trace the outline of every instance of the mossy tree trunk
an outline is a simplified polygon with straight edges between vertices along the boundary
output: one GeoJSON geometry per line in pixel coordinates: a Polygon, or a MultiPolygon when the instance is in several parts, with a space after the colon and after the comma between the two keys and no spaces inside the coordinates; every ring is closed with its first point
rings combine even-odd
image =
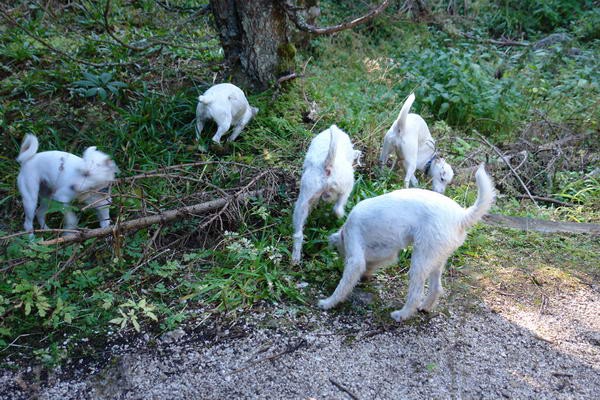
{"type": "Polygon", "coordinates": [[[266,88],[278,78],[291,78],[296,76],[294,72],[296,50],[290,39],[290,31],[292,26],[301,31],[317,35],[326,35],[348,29],[371,20],[385,10],[391,0],[383,0],[379,5],[360,17],[344,23],[327,27],[320,27],[313,25],[320,12],[318,0],[307,0],[296,2],[289,0],[210,0],[210,4],[226,59],[234,79],[244,85],[249,85],[261,90],[266,88]]]}
{"type": "Polygon", "coordinates": [[[253,86],[259,89],[264,89],[280,75],[289,72],[290,52],[293,48],[289,40],[288,18],[280,0],[211,0],[210,3],[223,48],[225,57],[231,69],[232,74],[236,80],[253,86]]]}

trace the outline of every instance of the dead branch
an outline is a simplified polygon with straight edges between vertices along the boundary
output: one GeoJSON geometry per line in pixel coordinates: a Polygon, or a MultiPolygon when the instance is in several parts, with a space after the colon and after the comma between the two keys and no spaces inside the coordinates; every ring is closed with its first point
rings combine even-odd
{"type": "Polygon", "coordinates": [[[161,224],[191,216],[208,212],[222,207],[234,201],[242,201],[261,195],[265,189],[255,190],[256,191],[245,192],[241,190],[228,198],[223,198],[167,211],[154,215],[127,221],[107,227],[80,231],[73,235],[44,241],[40,242],[40,245],[47,245],[68,244],[81,242],[91,238],[97,238],[109,236],[115,236],[130,231],[135,231],[154,224],[161,224]]]}
{"type": "MultiPolygon", "coordinates": [[[[120,67],[133,65],[139,63],[140,60],[130,61],[132,62],[102,63],[95,63],[82,59],[78,58],[56,48],[21,24],[7,11],[0,6],[0,16],[11,24],[19,28],[26,34],[53,52],[60,56],[68,58],[68,59],[82,64],[100,68],[107,67],[120,67]]],[[[163,48],[159,47],[146,55],[146,57],[159,51],[163,48]]]]}
{"type": "Polygon", "coordinates": [[[79,232],[78,230],[68,229],[35,229],[31,231],[22,231],[0,237],[0,244],[1,244],[6,240],[16,237],[30,234],[31,233],[64,233],[62,234],[69,233],[75,233],[79,232]]]}
{"type": "Polygon", "coordinates": [[[247,369],[252,366],[265,361],[271,360],[271,361],[279,358],[287,354],[290,354],[296,351],[306,344],[306,339],[301,339],[296,343],[289,346],[284,350],[278,353],[256,360],[249,363],[245,366],[237,369],[232,372],[234,373],[238,373],[247,369]]]}
{"type": "Polygon", "coordinates": [[[588,137],[592,133],[583,133],[581,134],[570,135],[554,141],[539,146],[537,150],[540,151],[546,151],[555,149],[556,147],[560,147],[572,141],[577,141],[582,140],[588,137]]]}
{"type": "MultiPolygon", "coordinates": [[[[219,212],[213,215],[210,219],[199,226],[196,230],[200,230],[209,225],[223,214],[227,209],[236,199],[234,198],[229,198],[231,199],[224,204],[219,212]]],[[[243,193],[269,172],[269,170],[266,170],[252,179],[249,183],[239,190],[238,193],[243,193]]]]}
{"type": "Polygon", "coordinates": [[[501,151],[495,146],[491,143],[483,136],[478,133],[477,134],[485,144],[487,144],[494,151],[509,168],[513,174],[517,179],[526,192],[529,198],[533,201],[535,205],[539,208],[539,205],[533,197],[529,190],[519,175],[512,166],[505,158],[501,151]]]}
{"type": "Polygon", "coordinates": [[[488,43],[500,46],[515,46],[528,47],[532,45],[527,42],[521,42],[508,39],[499,40],[489,39],[485,39],[479,38],[470,33],[462,33],[461,31],[460,35],[468,39],[480,41],[481,42],[488,43]]]}
{"type": "MultiPolygon", "coordinates": [[[[197,51],[201,49],[196,47],[183,45],[163,40],[156,39],[155,37],[148,39],[149,43],[145,46],[137,47],[124,42],[114,34],[109,23],[110,4],[110,0],[107,0],[106,3],[103,14],[103,22],[106,33],[114,40],[120,45],[126,48],[136,52],[145,51],[155,46],[166,46],[184,48],[197,51]]],[[[211,8],[207,5],[206,7],[200,8],[194,15],[207,12],[211,8]]]]}
{"type": "Polygon", "coordinates": [[[113,33],[108,20],[110,9],[110,0],[106,0],[106,4],[104,9],[103,16],[104,27],[107,34],[120,45],[128,49],[135,51],[144,51],[148,49],[154,45],[152,43],[146,46],[140,47],[132,46],[126,43],[121,40],[113,33]]]}
{"type": "Polygon", "coordinates": [[[333,379],[334,378],[329,377],[329,381],[340,390],[345,393],[349,395],[353,400],[358,400],[359,398],[353,393],[348,389],[333,379]]]}
{"type": "Polygon", "coordinates": [[[562,222],[557,222],[521,217],[508,216],[496,214],[488,214],[483,217],[483,221],[486,225],[507,228],[517,229],[527,231],[534,231],[544,233],[580,233],[585,234],[600,235],[600,224],[586,223],[562,222]]]}
{"type": "Polygon", "coordinates": [[[157,0],[156,2],[159,6],[168,11],[185,12],[193,12],[194,15],[201,15],[209,13],[211,10],[210,4],[205,5],[197,7],[184,7],[170,4],[166,2],[157,0]]]}
{"type": "Polygon", "coordinates": [[[116,183],[120,183],[155,177],[163,177],[165,173],[164,171],[182,168],[199,166],[212,165],[230,165],[257,170],[260,168],[250,165],[236,162],[224,161],[203,161],[188,163],[166,166],[153,170],[144,172],[140,174],[127,177],[120,178],[113,181],[116,183]]]}
{"type": "Polygon", "coordinates": [[[296,73],[292,73],[287,75],[282,76],[277,79],[277,85],[281,85],[282,83],[296,78],[299,77],[296,73]]]}
{"type": "Polygon", "coordinates": [[[331,34],[340,31],[352,28],[360,24],[367,22],[371,20],[381,13],[388,7],[390,0],[385,0],[378,6],[363,16],[341,24],[327,27],[319,27],[309,24],[300,18],[297,12],[297,7],[293,5],[288,1],[282,0],[282,4],[289,18],[296,26],[299,30],[319,35],[331,34]]]}
{"type": "MultiPolygon", "coordinates": [[[[575,205],[572,203],[564,202],[562,201],[547,197],[545,197],[533,195],[532,197],[537,200],[548,203],[556,204],[562,206],[568,207],[572,207],[575,205]]],[[[529,198],[529,196],[520,194],[515,197],[519,198],[529,198]]]]}

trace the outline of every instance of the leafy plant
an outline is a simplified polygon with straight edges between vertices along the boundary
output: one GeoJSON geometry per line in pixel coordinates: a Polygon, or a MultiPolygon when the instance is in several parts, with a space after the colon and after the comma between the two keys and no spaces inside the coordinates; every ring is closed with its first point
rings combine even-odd
{"type": "Polygon", "coordinates": [[[583,9],[592,8],[592,2],[588,0],[584,1],[576,0],[529,0],[525,1],[513,0],[493,0],[486,5],[484,14],[485,24],[492,35],[498,37],[504,36],[513,37],[528,36],[540,32],[549,33],[561,27],[567,27],[582,14],[583,9]]]}
{"type": "Polygon", "coordinates": [[[79,80],[73,83],[74,92],[84,97],[94,97],[98,96],[101,100],[105,100],[112,95],[117,95],[120,89],[128,87],[126,83],[119,81],[113,80],[113,73],[105,72],[97,75],[87,72],[83,72],[84,80],[79,80]]]}
{"type": "Polygon", "coordinates": [[[130,299],[118,306],[118,310],[121,316],[110,320],[109,322],[115,324],[119,325],[122,330],[130,323],[138,333],[140,329],[139,319],[141,315],[155,321],[159,321],[155,313],[156,306],[147,303],[146,299],[142,298],[138,303],[130,299]]]}

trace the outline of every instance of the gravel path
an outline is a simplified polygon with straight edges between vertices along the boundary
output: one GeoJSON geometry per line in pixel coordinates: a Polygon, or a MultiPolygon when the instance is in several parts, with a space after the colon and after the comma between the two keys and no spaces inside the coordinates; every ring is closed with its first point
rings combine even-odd
{"type": "Polygon", "coordinates": [[[13,373],[5,373],[0,378],[0,391],[2,399],[25,398],[32,394],[42,399],[393,399],[468,399],[477,398],[596,399],[600,390],[600,288],[582,285],[546,298],[541,307],[530,307],[515,303],[509,294],[489,296],[484,300],[474,300],[464,309],[460,306],[466,302],[447,301],[446,310],[428,317],[421,316],[406,325],[388,324],[373,328],[374,316],[363,307],[360,316],[353,310],[342,310],[332,313],[315,312],[305,316],[290,317],[283,308],[257,316],[251,325],[240,326],[220,339],[204,340],[182,330],[174,332],[156,343],[111,349],[113,356],[107,366],[92,374],[82,373],[56,374],[40,387],[28,386],[25,379],[13,373]]]}

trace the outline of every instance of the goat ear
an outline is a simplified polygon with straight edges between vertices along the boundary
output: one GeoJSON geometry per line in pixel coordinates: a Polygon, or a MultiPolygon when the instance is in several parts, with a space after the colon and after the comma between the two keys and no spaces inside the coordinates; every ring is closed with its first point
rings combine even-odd
{"type": "Polygon", "coordinates": [[[97,147],[95,146],[91,146],[87,148],[86,148],[82,156],[83,159],[88,159],[97,149],[97,147]]]}
{"type": "Polygon", "coordinates": [[[114,161],[112,159],[108,158],[105,161],[105,165],[110,168],[114,170],[115,173],[120,173],[120,171],[118,167],[114,161]]]}

